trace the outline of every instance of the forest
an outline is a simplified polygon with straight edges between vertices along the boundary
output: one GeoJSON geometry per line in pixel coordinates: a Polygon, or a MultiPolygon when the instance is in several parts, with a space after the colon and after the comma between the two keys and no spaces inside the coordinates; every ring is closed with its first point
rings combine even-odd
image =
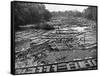
{"type": "Polygon", "coordinates": [[[82,12],[76,11],[67,11],[67,8],[66,11],[62,12],[63,11],[55,12],[51,12],[48,10],[46,8],[44,4],[40,4],[39,2],[39,4],[33,3],[23,3],[16,2],[12,4],[14,5],[13,6],[12,9],[13,7],[14,19],[14,25],[16,30],[20,30],[20,26],[24,26],[32,24],[36,25],[33,27],[36,29],[49,29],[47,30],[52,29],[54,29],[54,27],[49,25],[49,24],[46,23],[48,20],[49,22],[52,17],[57,17],[61,16],[66,17],[70,16],[77,17],[82,17],[86,18],[90,20],[97,21],[97,7],[93,6],[90,6],[82,12]]]}
{"type": "Polygon", "coordinates": [[[24,26],[30,24],[37,24],[41,22],[49,21],[49,20],[52,16],[50,12],[46,9],[45,10],[45,6],[43,4],[29,3],[16,3],[18,2],[14,3],[13,7],[14,9],[13,8],[14,13],[13,11],[14,15],[14,25],[16,30],[20,29],[19,26],[24,26]]]}

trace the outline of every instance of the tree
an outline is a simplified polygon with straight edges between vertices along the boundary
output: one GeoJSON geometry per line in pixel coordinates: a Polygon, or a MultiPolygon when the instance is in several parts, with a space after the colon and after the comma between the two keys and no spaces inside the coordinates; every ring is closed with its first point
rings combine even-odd
{"type": "Polygon", "coordinates": [[[43,15],[44,15],[44,20],[49,21],[49,20],[52,16],[50,12],[47,10],[46,9],[43,15]]]}
{"type": "Polygon", "coordinates": [[[97,21],[97,7],[95,6],[91,6],[84,10],[84,14],[83,12],[85,18],[92,20],[97,21]]]}
{"type": "Polygon", "coordinates": [[[13,7],[14,18],[14,25],[16,29],[18,28],[19,30],[19,26],[24,26],[28,24],[33,24],[40,23],[42,21],[48,21],[51,17],[51,16],[50,12],[46,9],[45,10],[45,6],[43,4],[29,3],[14,2],[13,5],[12,9],[13,7]]]}

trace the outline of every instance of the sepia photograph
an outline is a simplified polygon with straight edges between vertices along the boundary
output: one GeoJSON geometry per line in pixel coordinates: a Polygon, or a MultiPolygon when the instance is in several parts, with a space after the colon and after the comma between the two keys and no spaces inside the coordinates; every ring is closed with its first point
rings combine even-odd
{"type": "Polygon", "coordinates": [[[41,73],[60,72],[76,71],[89,70],[97,70],[98,66],[97,62],[98,58],[97,54],[98,52],[97,47],[98,49],[98,41],[97,36],[98,32],[97,31],[98,26],[97,21],[97,6],[87,5],[64,4],[56,3],[35,2],[33,2],[15,1],[11,1],[11,10],[12,20],[11,18],[12,25],[11,23],[12,31],[12,51],[11,49],[12,55],[11,66],[13,71],[11,72],[14,74],[24,74],[41,73]]]}

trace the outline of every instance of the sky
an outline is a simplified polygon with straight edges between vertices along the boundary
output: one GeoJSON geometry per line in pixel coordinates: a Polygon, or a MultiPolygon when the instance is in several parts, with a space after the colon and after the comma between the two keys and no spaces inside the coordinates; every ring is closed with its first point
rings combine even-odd
{"type": "Polygon", "coordinates": [[[73,11],[78,11],[82,12],[83,10],[87,8],[87,6],[77,6],[65,5],[59,5],[49,4],[45,4],[46,10],[47,8],[50,12],[57,11],[55,12],[60,11],[67,11],[65,10],[70,11],[70,10],[73,11]]]}

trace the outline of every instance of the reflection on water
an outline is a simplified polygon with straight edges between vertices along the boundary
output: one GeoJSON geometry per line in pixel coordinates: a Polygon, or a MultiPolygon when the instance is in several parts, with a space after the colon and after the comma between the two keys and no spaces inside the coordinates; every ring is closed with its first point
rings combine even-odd
{"type": "Polygon", "coordinates": [[[90,27],[73,27],[67,28],[69,27],[61,29],[63,30],[67,30],[71,29],[79,32],[85,32],[85,29],[90,27]]]}

